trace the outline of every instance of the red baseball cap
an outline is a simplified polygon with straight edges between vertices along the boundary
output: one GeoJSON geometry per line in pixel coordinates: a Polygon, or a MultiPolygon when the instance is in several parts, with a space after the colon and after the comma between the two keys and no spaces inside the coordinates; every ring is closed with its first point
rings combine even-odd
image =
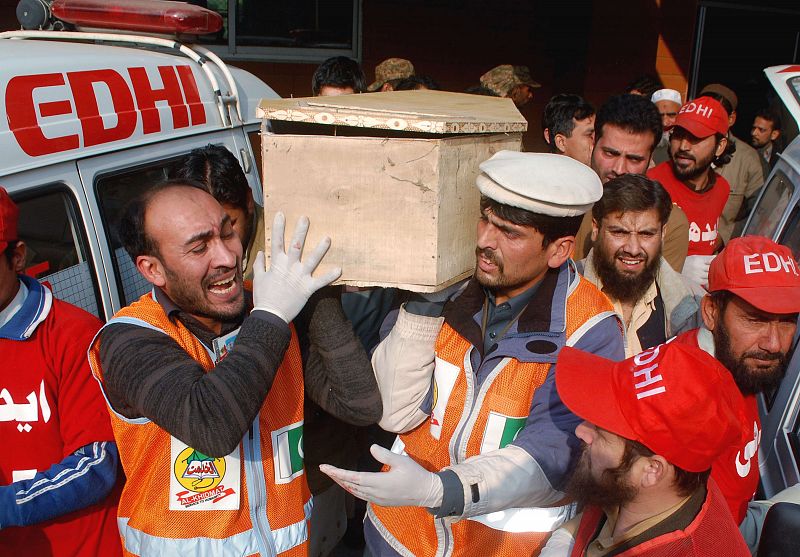
{"type": "Polygon", "coordinates": [[[718,133],[726,135],[729,127],[728,122],[729,115],[718,101],[709,97],[700,97],[683,105],[680,110],[672,127],[682,127],[698,138],[705,138],[718,133]]]}
{"type": "Polygon", "coordinates": [[[15,203],[13,202],[5,189],[0,186],[0,251],[5,250],[9,243],[18,239],[17,230],[17,226],[19,210],[15,203]]]}
{"type": "Polygon", "coordinates": [[[741,441],[744,434],[744,400],[731,375],[717,360],[699,348],[674,342],[660,345],[618,363],[571,347],[564,347],[557,358],[556,383],[559,395],[569,409],[583,419],[624,438],[639,442],[674,465],[691,472],[707,471],[723,451],[741,441]]]}
{"type": "Polygon", "coordinates": [[[708,282],[708,292],[727,290],[731,292],[758,309],[770,313],[787,314],[800,312],[800,270],[791,250],[765,237],[757,236],[746,236],[732,239],[712,262],[709,269],[708,282]]]}

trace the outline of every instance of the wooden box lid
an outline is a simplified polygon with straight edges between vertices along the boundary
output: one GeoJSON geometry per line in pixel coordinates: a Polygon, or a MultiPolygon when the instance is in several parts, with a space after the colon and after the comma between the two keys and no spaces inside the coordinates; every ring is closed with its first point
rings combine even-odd
{"type": "Polygon", "coordinates": [[[528,123],[510,99],[460,93],[426,90],[415,90],[286,99],[262,99],[257,110],[257,116],[263,119],[302,123],[382,129],[420,133],[450,134],[526,132],[528,123]]]}

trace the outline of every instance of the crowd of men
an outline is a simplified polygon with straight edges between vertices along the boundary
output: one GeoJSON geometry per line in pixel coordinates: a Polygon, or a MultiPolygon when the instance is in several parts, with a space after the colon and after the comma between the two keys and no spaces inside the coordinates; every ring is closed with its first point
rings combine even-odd
{"type": "MultiPolygon", "coordinates": [[[[749,555],[755,550],[767,501],[753,501],[759,480],[758,451],[761,433],[756,394],[777,386],[786,370],[800,311],[800,273],[791,250],[759,236],[739,237],[742,220],[779,150],[780,119],[765,109],[753,123],[751,146],[731,134],[739,99],[726,85],[711,84],[686,103],[679,92],[644,82],[594,108],[577,94],[558,94],[547,103],[541,123],[550,154],[502,151],[481,162],[476,184],[481,196],[473,277],[441,292],[425,295],[382,289],[347,291],[331,286],[341,269],[313,276],[331,241],[304,250],[309,221],[301,217],[286,244],[284,216],[278,212],[272,225],[269,268],[264,262],[264,209],[256,204],[238,161],[224,146],[193,150],[172,180],[151,185],[127,206],[118,230],[126,252],[153,289],[105,323],[53,297],[47,287],[24,275],[25,243],[17,236],[17,206],[0,187],[0,342],[10,380],[34,394],[31,411],[41,413],[45,427],[27,436],[3,430],[11,448],[0,461],[0,544],[3,554],[72,556],[253,555],[329,555],[345,533],[356,498],[367,501],[363,526],[366,556],[492,555],[595,556],[618,555],[749,555]],[[380,431],[394,434],[368,448],[381,470],[366,464],[364,438],[384,439],[380,431]]],[[[339,56],[324,62],[313,76],[315,96],[440,87],[397,57],[378,64],[370,86],[357,62],[339,56]]],[[[484,74],[470,93],[506,97],[523,106],[538,86],[524,66],[501,65],[484,74]]]]}

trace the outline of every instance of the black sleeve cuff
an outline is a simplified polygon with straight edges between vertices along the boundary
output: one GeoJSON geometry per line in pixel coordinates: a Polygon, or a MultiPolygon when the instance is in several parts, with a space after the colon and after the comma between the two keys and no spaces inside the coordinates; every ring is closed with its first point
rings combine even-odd
{"type": "Polygon", "coordinates": [[[451,516],[459,516],[463,514],[464,508],[464,488],[460,479],[456,473],[449,469],[445,469],[437,473],[442,482],[443,492],[442,503],[440,507],[428,510],[437,518],[441,518],[451,516]]]}

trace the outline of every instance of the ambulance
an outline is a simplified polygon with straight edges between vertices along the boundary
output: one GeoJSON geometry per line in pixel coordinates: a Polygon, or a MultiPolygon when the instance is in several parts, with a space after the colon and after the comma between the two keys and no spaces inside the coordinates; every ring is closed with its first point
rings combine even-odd
{"type": "Polygon", "coordinates": [[[238,157],[258,203],[263,203],[258,157],[259,122],[255,116],[259,99],[278,96],[268,85],[249,73],[227,65],[205,47],[188,45],[176,38],[218,32],[223,22],[217,13],[185,3],[148,0],[56,0],[47,5],[44,28],[73,29],[69,31],[15,31],[0,33],[0,167],[0,185],[6,188],[20,209],[19,236],[27,245],[26,273],[49,285],[55,295],[105,320],[149,289],[121,245],[117,229],[122,208],[145,186],[172,177],[186,155],[193,149],[211,144],[223,145],[238,157]]]}

